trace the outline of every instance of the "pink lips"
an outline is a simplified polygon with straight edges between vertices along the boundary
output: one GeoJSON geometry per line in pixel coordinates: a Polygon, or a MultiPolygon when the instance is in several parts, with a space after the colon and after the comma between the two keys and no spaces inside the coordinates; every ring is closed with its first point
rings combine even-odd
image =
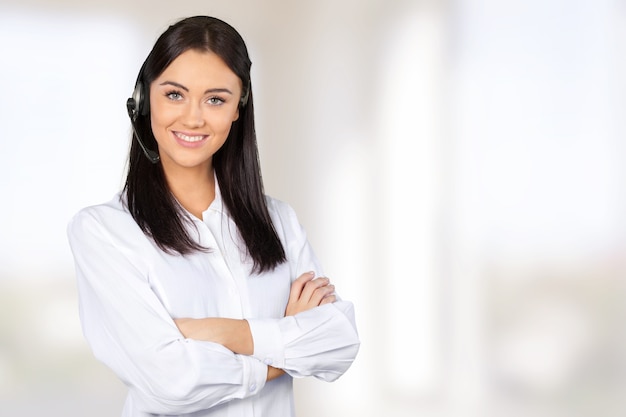
{"type": "Polygon", "coordinates": [[[206,141],[209,135],[197,135],[199,134],[185,133],[176,131],[172,132],[174,137],[178,144],[184,147],[193,148],[199,147],[203,145],[206,141]]]}

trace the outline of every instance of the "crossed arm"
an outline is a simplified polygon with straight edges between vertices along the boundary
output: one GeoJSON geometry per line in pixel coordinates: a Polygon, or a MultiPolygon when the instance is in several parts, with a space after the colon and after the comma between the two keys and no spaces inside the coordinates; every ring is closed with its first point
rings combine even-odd
{"type": "MultiPolygon", "coordinates": [[[[254,351],[254,343],[248,322],[244,319],[212,318],[199,319],[183,318],[174,320],[181,333],[185,338],[218,343],[237,354],[252,355],[254,351]]],[[[315,307],[335,301],[334,287],[326,277],[315,278],[314,272],[308,272],[297,278],[291,285],[289,297],[284,316],[292,316],[315,307]]],[[[284,374],[283,370],[268,366],[268,381],[284,374]]]]}

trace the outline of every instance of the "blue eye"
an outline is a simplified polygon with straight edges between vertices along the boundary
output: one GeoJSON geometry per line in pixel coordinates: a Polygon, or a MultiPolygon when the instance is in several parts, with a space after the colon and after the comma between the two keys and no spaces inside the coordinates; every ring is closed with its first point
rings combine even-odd
{"type": "Polygon", "coordinates": [[[182,99],[182,95],[177,91],[171,91],[166,93],[166,97],[174,101],[178,101],[182,99]]]}
{"type": "Polygon", "coordinates": [[[217,106],[223,104],[225,100],[224,100],[221,98],[216,96],[212,96],[214,97],[211,97],[207,100],[208,104],[217,106]]]}

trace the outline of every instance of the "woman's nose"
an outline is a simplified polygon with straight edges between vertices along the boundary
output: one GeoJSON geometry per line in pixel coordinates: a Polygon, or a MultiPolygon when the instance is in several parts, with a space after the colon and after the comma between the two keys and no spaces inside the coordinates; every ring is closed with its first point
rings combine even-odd
{"type": "Polygon", "coordinates": [[[183,124],[188,127],[193,128],[198,128],[204,126],[205,122],[203,112],[200,104],[189,103],[186,107],[183,117],[183,124]]]}

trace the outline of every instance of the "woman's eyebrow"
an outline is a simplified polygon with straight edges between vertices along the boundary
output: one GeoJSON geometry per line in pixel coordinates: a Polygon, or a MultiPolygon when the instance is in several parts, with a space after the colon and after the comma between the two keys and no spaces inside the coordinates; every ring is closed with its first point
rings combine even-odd
{"type": "MultiPolygon", "coordinates": [[[[233,94],[232,91],[226,88],[210,88],[205,91],[204,94],[211,93],[222,93],[233,94]]],[[[165,81],[160,84],[161,86],[170,85],[181,89],[189,93],[189,89],[183,85],[173,81],[165,81]]]]}
{"type": "Polygon", "coordinates": [[[213,88],[205,91],[205,94],[210,93],[222,93],[233,94],[232,91],[226,88],[213,88]]]}
{"type": "Polygon", "coordinates": [[[181,84],[177,83],[173,81],[165,81],[159,85],[163,86],[168,85],[174,86],[183,90],[187,92],[189,92],[189,89],[181,84]]]}

